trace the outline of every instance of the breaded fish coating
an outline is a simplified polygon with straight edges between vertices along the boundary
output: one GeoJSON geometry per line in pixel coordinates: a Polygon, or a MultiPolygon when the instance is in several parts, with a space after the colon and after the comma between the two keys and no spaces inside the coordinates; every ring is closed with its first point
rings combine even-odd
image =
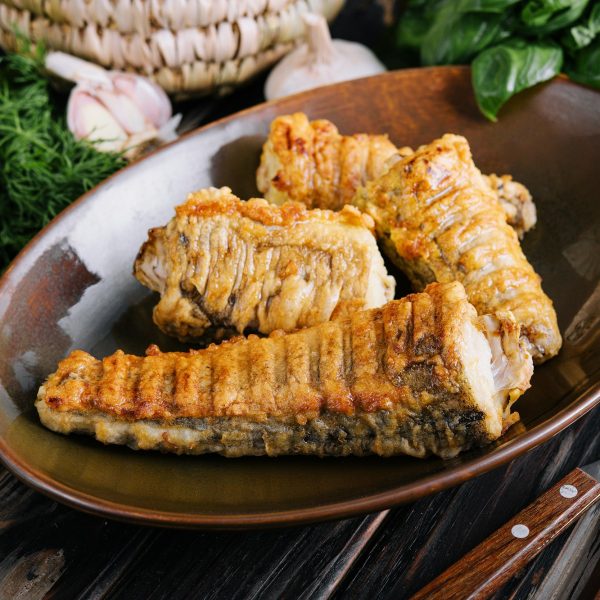
{"type": "MultiPolygon", "coordinates": [[[[351,204],[358,188],[384,174],[393,163],[414,152],[410,147],[397,148],[385,135],[358,134],[347,136],[341,135],[334,123],[323,119],[312,121],[302,112],[278,117],[272,122],[269,135],[263,147],[260,165],[257,172],[257,187],[267,200],[278,205],[291,200],[302,202],[310,208],[338,210],[347,204],[351,204]]],[[[515,228],[520,237],[536,224],[536,210],[530,194],[526,187],[514,181],[510,175],[497,176],[483,176],[503,206],[509,224],[515,228]]]]}

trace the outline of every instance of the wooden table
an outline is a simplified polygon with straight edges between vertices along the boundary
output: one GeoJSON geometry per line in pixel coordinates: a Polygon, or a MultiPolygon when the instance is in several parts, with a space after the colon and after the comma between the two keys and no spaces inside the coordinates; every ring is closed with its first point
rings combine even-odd
{"type": "MultiPolygon", "coordinates": [[[[576,466],[600,458],[600,408],[595,409],[552,440],[506,466],[459,486],[409,505],[361,517],[294,528],[239,532],[189,532],[136,526],[109,521],[72,510],[34,492],[3,470],[0,476],[0,599],[77,598],[169,599],[188,598],[407,598],[446,568],[576,466]]],[[[591,598],[600,588],[600,504],[541,553],[520,575],[514,578],[495,598],[591,598]]]]}
{"type": "MultiPolygon", "coordinates": [[[[42,598],[220,598],[406,598],[436,576],[576,466],[600,459],[600,408],[596,409],[557,437],[505,467],[454,488],[409,505],[353,519],[294,528],[241,532],[187,532],[129,525],[83,514],[50,500],[17,481],[11,474],[0,468],[0,599],[35,599],[42,598]]],[[[591,598],[600,587],[600,504],[561,536],[503,590],[496,598],[591,598]]],[[[182,106],[188,128],[260,101],[263,81],[259,81],[226,99],[195,102],[182,106]]],[[[350,1],[335,28],[340,36],[371,42],[377,38],[380,16],[375,5],[365,0],[350,1]]]]}

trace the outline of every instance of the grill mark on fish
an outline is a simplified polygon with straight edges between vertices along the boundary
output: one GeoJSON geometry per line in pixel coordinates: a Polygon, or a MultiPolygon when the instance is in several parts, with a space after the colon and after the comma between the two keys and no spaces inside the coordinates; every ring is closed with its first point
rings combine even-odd
{"type": "Polygon", "coordinates": [[[373,320],[374,330],[374,336],[376,343],[376,349],[375,347],[376,356],[375,361],[376,373],[378,377],[383,379],[385,375],[384,358],[386,349],[384,329],[382,315],[380,311],[373,320]]]}
{"type": "Polygon", "coordinates": [[[534,353],[534,361],[542,362],[559,351],[561,339],[552,303],[541,288],[539,278],[522,253],[516,233],[506,222],[506,214],[472,161],[468,142],[459,136],[447,135],[430,145],[421,147],[411,158],[399,161],[381,178],[368,184],[357,196],[356,200],[376,221],[378,231],[385,239],[384,249],[418,287],[424,282],[458,280],[465,284],[468,297],[481,315],[504,309],[512,294],[527,293],[535,288],[538,296],[529,306],[522,306],[514,313],[534,353]],[[448,184],[445,189],[453,188],[453,193],[444,195],[437,191],[436,174],[431,170],[435,161],[440,172],[447,171],[448,184]],[[492,276],[478,275],[478,271],[497,261],[499,266],[492,276]],[[462,220],[452,219],[453,224],[449,226],[445,214],[462,214],[462,220]],[[515,292],[507,290],[511,285],[515,292]],[[537,348],[547,349],[540,353],[537,348]]]}
{"type": "Polygon", "coordinates": [[[389,379],[396,385],[400,385],[400,379],[399,374],[404,368],[407,325],[407,316],[410,315],[412,305],[410,301],[399,304],[389,304],[384,309],[385,313],[384,318],[384,331],[386,343],[385,371],[389,379]]]}
{"type": "Polygon", "coordinates": [[[214,356],[214,352],[210,352],[207,354],[209,361],[209,378],[210,386],[208,396],[208,403],[210,406],[210,411],[208,414],[216,415],[215,396],[215,377],[214,356]]]}
{"type": "Polygon", "coordinates": [[[354,378],[354,358],[353,351],[352,328],[347,326],[343,328],[342,332],[343,336],[343,365],[344,371],[343,375],[344,383],[349,392],[351,399],[355,398],[352,393],[352,385],[354,378]]]}
{"type": "MultiPolygon", "coordinates": [[[[289,334],[276,333],[269,338],[240,338],[196,352],[162,354],[154,347],[144,359],[119,352],[101,362],[78,350],[64,360],[40,390],[36,406],[45,425],[62,432],[88,430],[105,442],[126,443],[178,452],[221,452],[233,456],[256,453],[272,454],[304,452],[298,445],[309,444],[305,452],[336,454],[371,452],[386,455],[418,449],[417,455],[448,449],[451,456],[473,441],[461,438],[465,428],[458,415],[475,407],[486,414],[478,426],[479,440],[492,440],[502,432],[501,414],[492,407],[492,398],[476,397],[465,373],[473,355],[466,352],[462,330],[468,325],[476,328],[477,317],[460,284],[434,284],[426,289],[431,302],[416,294],[382,308],[356,313],[348,318],[289,334]],[[434,306],[440,307],[442,352],[433,356],[419,356],[415,349],[428,332],[437,331],[434,306]],[[178,419],[196,419],[204,431],[196,436],[194,428],[177,431],[178,419]],[[426,420],[430,435],[419,431],[417,418],[426,420]],[[105,424],[111,420],[123,426],[113,430],[105,424]],[[284,372],[287,382],[283,387],[276,384],[284,372]],[[82,379],[64,378],[65,371],[82,379]],[[408,427],[404,438],[399,432],[408,427]]],[[[518,325],[506,330],[518,348],[518,325]]],[[[515,391],[523,391],[528,384],[520,382],[515,391]]],[[[525,353],[520,360],[530,360],[525,353]]]]}
{"type": "Polygon", "coordinates": [[[321,390],[321,383],[320,360],[322,341],[321,336],[313,335],[308,338],[311,340],[311,378],[313,387],[320,392],[321,390]]]}
{"type": "MultiPolygon", "coordinates": [[[[202,245],[198,252],[197,257],[202,261],[195,263],[202,266],[202,284],[199,288],[199,291],[202,295],[206,293],[208,286],[209,279],[211,275],[211,264],[212,260],[211,256],[211,240],[215,223],[211,221],[202,225],[201,232],[197,239],[202,245]]],[[[188,225],[191,229],[190,218],[187,218],[188,225]]]]}
{"type": "Polygon", "coordinates": [[[228,316],[229,323],[233,324],[233,314],[238,293],[241,287],[243,278],[247,254],[247,244],[240,240],[238,240],[239,247],[239,251],[237,254],[237,261],[236,276],[233,283],[229,298],[229,302],[230,308],[228,316]]]}

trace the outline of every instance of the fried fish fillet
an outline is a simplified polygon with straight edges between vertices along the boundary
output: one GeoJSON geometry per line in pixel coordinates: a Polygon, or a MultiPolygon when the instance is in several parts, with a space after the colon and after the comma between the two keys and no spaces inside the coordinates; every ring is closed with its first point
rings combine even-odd
{"type": "Polygon", "coordinates": [[[144,358],[118,352],[100,361],[83,351],[76,351],[61,362],[39,391],[36,407],[43,424],[55,431],[89,433],[104,443],[125,444],[135,449],[155,449],[182,454],[220,453],[226,456],[304,454],[324,456],[409,454],[420,458],[432,452],[447,459],[472,446],[484,445],[498,438],[518,417],[509,407],[528,387],[532,371],[531,357],[519,339],[519,327],[511,313],[480,317],[467,300],[462,284],[430,284],[424,292],[340,319],[288,334],[279,331],[264,339],[253,335],[187,353],[161,353],[152,346],[144,358]]]}
{"type": "MultiPolygon", "coordinates": [[[[292,201],[302,202],[310,208],[337,210],[352,202],[358,188],[383,175],[395,161],[413,153],[410,147],[397,148],[385,135],[358,134],[347,136],[341,135],[333,123],[324,119],[312,121],[302,112],[276,118],[271,124],[269,136],[263,147],[260,165],[257,172],[257,187],[267,200],[276,204],[292,201]]],[[[507,175],[502,176],[491,175],[484,176],[504,208],[508,221],[521,236],[536,224],[535,206],[527,188],[507,175]]]]}
{"type": "Polygon", "coordinates": [[[394,297],[395,281],[387,273],[372,230],[374,225],[372,219],[349,206],[338,212],[310,210],[300,203],[287,203],[279,207],[258,198],[244,202],[233,195],[229,188],[210,188],[190,195],[186,203],[176,208],[176,216],[164,227],[152,229],[135,262],[134,273],[140,282],[162,295],[154,311],[154,321],[162,330],[183,340],[200,336],[210,327],[234,328],[240,333],[249,328],[267,334],[277,329],[288,331],[324,322],[349,310],[381,306],[394,297]]]}
{"type": "Polygon", "coordinates": [[[448,134],[393,165],[385,175],[361,188],[357,193],[354,203],[374,218],[379,236],[388,255],[411,279],[416,289],[421,289],[428,283],[434,281],[445,282],[457,280],[464,284],[468,298],[481,315],[506,310],[513,312],[529,345],[534,362],[540,363],[557,354],[561,345],[561,338],[553,305],[542,289],[541,280],[522,252],[516,233],[507,223],[503,212],[473,161],[468,143],[464,137],[448,134]]]}
{"type": "Polygon", "coordinates": [[[336,210],[351,202],[358,187],[370,180],[378,178],[386,172],[388,160],[399,152],[411,152],[410,148],[398,150],[386,135],[357,134],[349,136],[340,135],[337,128],[332,122],[322,119],[310,122],[303,112],[276,118],[271,124],[269,136],[263,147],[260,165],[257,172],[257,187],[271,203],[280,204],[291,200],[305,203],[309,208],[321,208],[336,210]]]}
{"type": "Polygon", "coordinates": [[[498,176],[493,174],[483,176],[497,196],[506,214],[507,221],[515,230],[521,239],[524,234],[535,226],[537,219],[536,207],[529,191],[525,186],[518,182],[514,181],[510,175],[506,175],[498,176]]]}

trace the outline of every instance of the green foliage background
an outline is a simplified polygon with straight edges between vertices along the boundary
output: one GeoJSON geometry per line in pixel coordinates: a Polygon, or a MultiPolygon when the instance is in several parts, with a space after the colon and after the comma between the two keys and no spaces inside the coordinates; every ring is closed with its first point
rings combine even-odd
{"type": "Polygon", "coordinates": [[[42,48],[34,53],[12,54],[0,57],[0,273],[21,248],[48,222],[75,199],[124,165],[124,159],[117,155],[100,153],[87,143],[75,140],[66,124],[63,105],[57,110],[51,93],[49,81],[42,73],[43,53],[42,48]]]}
{"type": "Polygon", "coordinates": [[[551,78],[563,70],[574,80],[590,86],[600,87],[600,2],[587,0],[409,0],[398,24],[395,40],[396,45],[404,51],[417,53],[421,65],[471,63],[474,93],[482,113],[491,120],[495,120],[502,105],[515,94],[524,89],[551,78]]]}

